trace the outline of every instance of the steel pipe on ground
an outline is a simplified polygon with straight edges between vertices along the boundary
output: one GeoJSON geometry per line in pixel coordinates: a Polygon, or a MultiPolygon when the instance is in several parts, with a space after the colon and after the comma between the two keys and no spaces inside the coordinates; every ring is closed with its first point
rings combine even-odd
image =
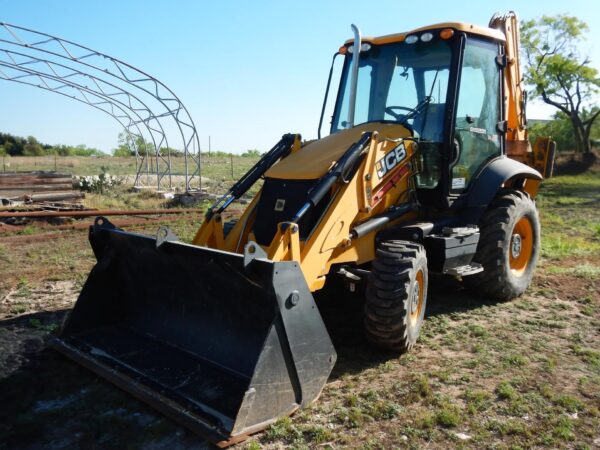
{"type": "Polygon", "coordinates": [[[205,210],[198,208],[194,208],[192,209],[161,209],[139,210],[94,210],[72,211],[28,211],[6,212],[0,212],[0,218],[19,217],[25,217],[29,218],[38,217],[82,217],[105,216],[116,216],[127,215],[131,216],[140,215],[159,215],[176,214],[203,213],[205,210]]]}

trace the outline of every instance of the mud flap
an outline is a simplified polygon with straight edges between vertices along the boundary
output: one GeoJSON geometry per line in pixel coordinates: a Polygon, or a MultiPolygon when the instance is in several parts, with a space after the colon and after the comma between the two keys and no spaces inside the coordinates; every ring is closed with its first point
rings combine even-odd
{"type": "Polygon", "coordinates": [[[336,354],[319,312],[297,262],[274,262],[265,258],[260,247],[249,244],[245,256],[181,243],[170,232],[160,231],[157,238],[125,232],[116,228],[106,218],[98,218],[90,231],[90,239],[97,261],[73,309],[51,346],[220,446],[229,445],[267,426],[279,417],[289,414],[318,398],[335,362],[336,354]]]}

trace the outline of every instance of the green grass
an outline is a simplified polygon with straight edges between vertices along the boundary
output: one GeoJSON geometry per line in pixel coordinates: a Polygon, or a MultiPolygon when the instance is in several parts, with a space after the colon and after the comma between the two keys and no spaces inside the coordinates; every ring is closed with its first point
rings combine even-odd
{"type": "Polygon", "coordinates": [[[26,298],[30,297],[31,295],[31,287],[29,282],[27,278],[21,277],[18,283],[17,282],[15,297],[26,298]]]}
{"type": "Polygon", "coordinates": [[[35,318],[31,318],[30,320],[29,318],[29,325],[34,328],[50,333],[55,331],[59,328],[59,324],[55,323],[49,324],[43,324],[39,319],[35,318]]]}
{"type": "Polygon", "coordinates": [[[437,424],[443,427],[449,428],[453,428],[459,425],[461,421],[461,409],[457,406],[449,404],[445,404],[436,412],[435,416],[435,420],[437,424]]]}
{"type": "Polygon", "coordinates": [[[569,441],[573,440],[574,436],[573,431],[574,427],[573,420],[565,416],[561,416],[554,421],[554,427],[552,431],[553,438],[554,437],[564,441],[569,441]]]}
{"type": "Polygon", "coordinates": [[[563,408],[568,412],[572,413],[583,410],[583,403],[578,399],[571,395],[563,394],[554,399],[555,403],[563,408]]]}
{"type": "Polygon", "coordinates": [[[493,419],[486,422],[486,429],[497,433],[503,436],[519,435],[523,435],[527,434],[527,429],[523,421],[515,419],[501,420],[497,420],[493,419]]]}
{"type": "Polygon", "coordinates": [[[559,176],[544,181],[536,201],[539,209],[542,225],[542,256],[547,259],[556,260],[572,257],[582,257],[600,254],[600,199],[600,174],[593,172],[575,176],[559,176]]]}
{"type": "MultiPolygon", "coordinates": [[[[597,287],[600,263],[600,208],[597,203],[600,183],[595,177],[557,177],[544,184],[538,201],[542,224],[542,260],[532,287],[521,297],[506,303],[475,297],[459,286],[445,289],[430,282],[427,317],[417,346],[407,355],[376,351],[362,338],[362,305],[345,298],[326,321],[338,353],[338,362],[318,402],[288,418],[283,418],[238,448],[253,449],[384,448],[593,448],[600,424],[600,348],[596,337],[600,306],[597,287]],[[467,441],[457,437],[458,432],[472,436],[467,441]]],[[[86,447],[110,436],[96,445],[117,447],[140,447],[171,438],[175,448],[179,442],[169,422],[146,412],[151,418],[150,425],[137,426],[131,416],[143,407],[124,394],[101,382],[83,370],[56,357],[60,370],[53,372],[45,366],[29,371],[24,367],[6,381],[0,380],[0,402],[13,419],[10,437],[13,448],[49,446],[57,434],[77,428],[84,436],[72,446],[86,447]],[[64,408],[34,413],[36,402],[64,399],[92,386],[91,390],[64,408]]],[[[0,245],[0,284],[9,280],[13,312],[32,312],[27,301],[30,292],[37,293],[47,280],[84,280],[95,262],[84,231],[54,233],[49,240],[30,240],[28,236],[17,236],[18,240],[3,239],[0,245]]],[[[97,204],[128,208],[164,205],[163,200],[145,194],[119,193],[89,198],[97,204]]],[[[42,340],[61,320],[26,316],[21,328],[42,340]]],[[[187,217],[164,223],[185,241],[189,241],[199,225],[198,217],[187,217]]],[[[145,233],[155,232],[157,222],[126,228],[145,233]]],[[[10,342],[15,335],[0,327],[0,341],[10,342]]]]}
{"type": "Polygon", "coordinates": [[[594,255],[600,252],[600,242],[591,241],[583,237],[571,237],[548,229],[542,236],[542,249],[541,253],[543,257],[550,259],[563,259],[566,257],[573,257],[594,255]]]}
{"type": "Polygon", "coordinates": [[[595,280],[600,278],[600,267],[592,264],[584,263],[573,267],[568,267],[552,266],[547,269],[547,272],[551,274],[561,274],[573,276],[580,278],[595,280]]]}
{"type": "Polygon", "coordinates": [[[514,388],[510,382],[506,381],[503,381],[497,386],[495,391],[499,398],[505,400],[511,400],[515,399],[519,395],[515,388],[514,388]]]}
{"type": "Polygon", "coordinates": [[[38,228],[33,225],[26,225],[22,230],[18,231],[18,234],[23,235],[32,235],[37,233],[38,232],[38,228]]]}
{"type": "Polygon", "coordinates": [[[468,413],[473,415],[486,410],[490,408],[492,404],[492,396],[488,391],[479,389],[472,390],[468,388],[463,397],[466,403],[468,413]]]}
{"type": "Polygon", "coordinates": [[[572,351],[578,356],[586,363],[592,367],[596,373],[600,373],[600,350],[595,349],[581,346],[576,344],[572,346],[572,351]]]}
{"type": "Polygon", "coordinates": [[[9,252],[6,246],[2,244],[0,244],[0,261],[7,262],[5,263],[10,263],[11,261],[10,257],[9,252]]]}
{"type": "MultiPolygon", "coordinates": [[[[135,157],[67,157],[41,156],[39,157],[6,157],[7,167],[7,172],[24,171],[55,171],[81,176],[101,174],[103,167],[111,174],[120,176],[129,175],[134,175],[136,170],[135,157]]],[[[258,158],[235,155],[231,158],[227,156],[214,156],[202,155],[202,176],[218,181],[227,180],[232,180],[231,172],[232,160],[233,158],[233,179],[245,173],[258,158]]],[[[171,157],[171,174],[185,174],[184,157],[171,157]]]]}

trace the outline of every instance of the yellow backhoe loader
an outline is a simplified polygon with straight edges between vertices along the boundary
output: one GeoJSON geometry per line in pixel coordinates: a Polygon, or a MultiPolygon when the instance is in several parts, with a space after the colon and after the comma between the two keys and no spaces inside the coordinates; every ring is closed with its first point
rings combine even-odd
{"type": "Polygon", "coordinates": [[[532,278],[540,248],[540,227],[534,199],[543,176],[551,176],[554,145],[548,138],[529,146],[525,114],[525,98],[519,62],[518,22],[514,13],[493,16],[489,28],[461,23],[444,23],[377,38],[363,38],[353,25],[354,36],[337,51],[344,64],[328,136],[305,143],[298,134],[287,134],[208,211],[191,245],[180,241],[167,229],[160,229],[155,237],[125,232],[98,216],[88,235],[97,260],[75,306],[53,343],[53,347],[221,446],[231,445],[318,398],[337,356],[312,295],[334,277],[365,283],[364,334],[373,344],[399,352],[409,351],[417,340],[425,313],[429,272],[458,277],[480,295],[506,300],[524,293],[532,278]],[[223,211],[261,179],[263,185],[237,221],[223,222],[223,211]]]}

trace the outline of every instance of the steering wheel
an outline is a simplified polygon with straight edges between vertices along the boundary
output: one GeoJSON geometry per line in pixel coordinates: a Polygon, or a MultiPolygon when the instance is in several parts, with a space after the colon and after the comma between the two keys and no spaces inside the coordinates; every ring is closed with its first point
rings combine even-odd
{"type": "Polygon", "coordinates": [[[385,113],[390,115],[399,121],[403,120],[406,116],[406,114],[400,114],[394,111],[397,110],[401,110],[409,112],[407,113],[411,113],[414,111],[413,108],[406,107],[402,106],[387,106],[384,111],[385,113]]]}

